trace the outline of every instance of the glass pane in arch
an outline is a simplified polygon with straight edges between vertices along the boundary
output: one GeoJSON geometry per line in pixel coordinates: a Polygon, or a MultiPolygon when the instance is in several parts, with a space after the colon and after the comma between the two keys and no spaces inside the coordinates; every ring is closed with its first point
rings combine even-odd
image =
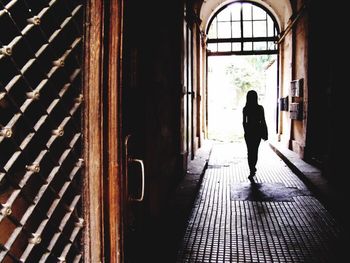
{"type": "Polygon", "coordinates": [[[243,50],[246,51],[252,51],[253,47],[252,49],[252,42],[244,42],[243,45],[243,50]]]}
{"type": "Polygon", "coordinates": [[[209,51],[213,52],[217,52],[217,43],[208,43],[207,48],[209,51]]]}
{"type": "Polygon", "coordinates": [[[231,13],[229,8],[226,8],[222,10],[217,16],[217,20],[220,22],[227,22],[231,21],[231,13]]]}
{"type": "Polygon", "coordinates": [[[253,36],[256,37],[265,37],[267,36],[266,27],[266,21],[253,21],[253,36]]]}
{"type": "Polygon", "coordinates": [[[277,45],[274,43],[276,42],[270,41],[268,43],[268,50],[277,50],[277,45]]]}
{"type": "Polygon", "coordinates": [[[253,19],[256,20],[266,20],[267,14],[262,8],[252,5],[253,7],[252,6],[253,12],[253,19]]]}
{"type": "Polygon", "coordinates": [[[239,3],[233,3],[235,4],[231,4],[228,8],[231,12],[231,16],[233,21],[240,21],[241,19],[241,4],[239,3]]]}
{"type": "Polygon", "coordinates": [[[208,38],[217,38],[217,19],[215,18],[212,23],[209,29],[208,36],[208,38]]]}
{"type": "Polygon", "coordinates": [[[224,52],[231,51],[231,43],[218,43],[218,51],[220,52],[224,52]]]}
{"type": "Polygon", "coordinates": [[[274,23],[270,16],[268,16],[267,19],[267,36],[270,37],[274,36],[276,35],[274,23]]]}
{"type": "Polygon", "coordinates": [[[231,26],[230,22],[219,22],[218,25],[218,32],[217,34],[218,38],[231,38],[231,26]]]}
{"type": "Polygon", "coordinates": [[[241,43],[232,43],[232,51],[241,51],[241,43]]]}
{"type": "Polygon", "coordinates": [[[243,37],[252,37],[252,21],[244,21],[243,24],[243,37]]]}
{"type": "Polygon", "coordinates": [[[243,20],[252,20],[252,4],[248,3],[242,3],[242,10],[243,16],[243,20]]]}
{"type": "Polygon", "coordinates": [[[265,41],[262,41],[258,42],[254,42],[253,45],[254,48],[252,48],[256,51],[257,50],[267,50],[267,42],[265,41]]]}
{"type": "Polygon", "coordinates": [[[232,38],[240,38],[241,36],[241,26],[240,22],[232,22],[232,38]]]}

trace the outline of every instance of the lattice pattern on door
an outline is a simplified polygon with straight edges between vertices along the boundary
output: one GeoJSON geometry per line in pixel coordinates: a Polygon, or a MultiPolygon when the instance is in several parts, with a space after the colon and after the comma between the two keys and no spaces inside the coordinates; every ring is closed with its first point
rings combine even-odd
{"type": "Polygon", "coordinates": [[[75,0],[0,0],[0,182],[0,262],[81,262],[81,240],[83,224],[82,213],[82,171],[83,167],[82,150],[82,86],[81,81],[83,21],[83,2],[75,0]]]}

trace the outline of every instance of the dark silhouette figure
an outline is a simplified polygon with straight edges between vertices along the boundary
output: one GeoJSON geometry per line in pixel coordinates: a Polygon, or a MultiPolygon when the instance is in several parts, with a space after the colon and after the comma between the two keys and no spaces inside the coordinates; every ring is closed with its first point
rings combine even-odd
{"type": "Polygon", "coordinates": [[[256,91],[250,89],[246,96],[246,104],[243,110],[243,124],[245,141],[247,146],[248,162],[250,173],[248,177],[249,180],[253,180],[256,172],[256,166],[258,158],[258,150],[260,143],[261,139],[268,140],[266,121],[265,123],[264,107],[258,104],[258,96],[256,91]]]}

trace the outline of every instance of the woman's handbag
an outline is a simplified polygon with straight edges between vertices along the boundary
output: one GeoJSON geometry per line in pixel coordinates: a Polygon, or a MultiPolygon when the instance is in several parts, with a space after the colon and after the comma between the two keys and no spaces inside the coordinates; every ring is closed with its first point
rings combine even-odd
{"type": "Polygon", "coordinates": [[[260,136],[263,140],[267,140],[268,138],[268,131],[267,127],[266,122],[261,122],[260,125],[260,136]]]}

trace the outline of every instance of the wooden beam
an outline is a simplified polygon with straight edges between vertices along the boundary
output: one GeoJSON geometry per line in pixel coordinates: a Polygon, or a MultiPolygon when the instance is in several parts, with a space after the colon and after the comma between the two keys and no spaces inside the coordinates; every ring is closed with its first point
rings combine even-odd
{"type": "Polygon", "coordinates": [[[89,0],[86,5],[85,20],[84,66],[83,79],[84,99],[85,103],[84,108],[84,158],[86,162],[84,180],[83,207],[85,219],[84,240],[84,262],[102,262],[104,245],[103,242],[103,199],[102,181],[103,175],[103,136],[102,109],[103,103],[102,94],[103,60],[103,1],[95,0],[89,0]]]}
{"type": "Polygon", "coordinates": [[[110,0],[109,14],[110,20],[109,24],[108,53],[108,106],[106,107],[108,116],[108,196],[107,200],[109,205],[108,209],[109,213],[108,223],[109,227],[109,262],[114,263],[123,262],[123,245],[122,233],[123,229],[121,208],[122,204],[122,175],[121,164],[122,160],[121,155],[121,143],[122,139],[121,134],[121,115],[120,111],[121,101],[121,78],[122,68],[121,64],[122,58],[122,28],[123,6],[123,0],[110,0]]]}

